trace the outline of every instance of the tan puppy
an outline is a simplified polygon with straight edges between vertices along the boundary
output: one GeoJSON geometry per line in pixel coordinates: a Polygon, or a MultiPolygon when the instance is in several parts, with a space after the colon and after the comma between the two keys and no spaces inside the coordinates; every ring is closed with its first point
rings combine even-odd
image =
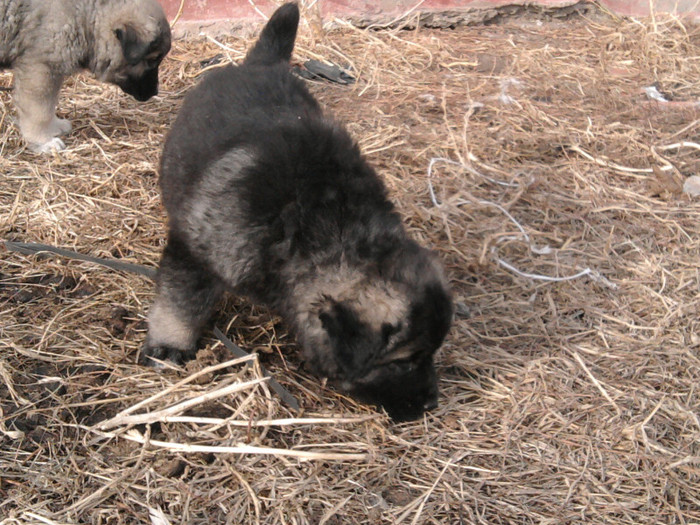
{"type": "Polygon", "coordinates": [[[65,145],[59,136],[70,131],[71,125],[67,120],[57,118],[55,112],[59,90],[65,78],[83,69],[90,70],[99,80],[115,84],[139,101],[145,101],[157,93],[159,64],[170,49],[171,41],[170,28],[161,6],[156,0],[0,0],[0,67],[14,69],[14,98],[18,113],[20,131],[31,149],[40,153],[64,149],[65,145]]]}

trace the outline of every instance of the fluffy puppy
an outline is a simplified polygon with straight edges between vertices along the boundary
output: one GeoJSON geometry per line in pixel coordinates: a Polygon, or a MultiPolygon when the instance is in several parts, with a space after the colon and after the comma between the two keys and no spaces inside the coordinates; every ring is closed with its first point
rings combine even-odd
{"type": "Polygon", "coordinates": [[[147,337],[142,353],[142,362],[155,358],[179,362],[194,357],[198,337],[225,289],[267,304],[279,313],[294,332],[311,369],[354,397],[384,408],[394,420],[414,419],[437,405],[437,382],[433,357],[451,326],[452,304],[443,273],[434,255],[408,237],[379,177],[367,163],[346,131],[326,116],[301,81],[288,71],[300,14],[296,4],[285,4],[274,13],[241,67],[228,66],[211,73],[189,93],[166,141],[161,164],[160,184],[169,219],[169,233],[158,271],[156,299],[149,312],[147,337]]]}
{"type": "Polygon", "coordinates": [[[0,67],[14,69],[14,97],[18,113],[20,131],[31,149],[40,153],[64,149],[65,145],[59,136],[70,131],[71,125],[67,120],[57,118],[55,112],[60,88],[65,78],[83,69],[91,70],[99,80],[115,84],[139,101],[145,101],[157,93],[159,64],[170,49],[171,41],[170,27],[159,3],[155,0],[0,0],[0,67]]]}

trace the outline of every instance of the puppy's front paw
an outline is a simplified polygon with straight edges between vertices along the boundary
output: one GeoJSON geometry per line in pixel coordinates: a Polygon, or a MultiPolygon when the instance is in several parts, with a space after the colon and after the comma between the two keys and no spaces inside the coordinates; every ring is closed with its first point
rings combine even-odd
{"type": "Polygon", "coordinates": [[[163,365],[157,361],[169,361],[177,365],[183,364],[195,358],[196,356],[196,349],[182,350],[165,345],[152,345],[147,343],[143,347],[139,357],[139,364],[161,369],[163,365]]]}
{"type": "Polygon", "coordinates": [[[36,153],[43,154],[55,152],[64,150],[66,147],[64,142],[58,137],[55,137],[42,144],[34,143],[30,143],[29,147],[32,151],[36,153]]]}
{"type": "Polygon", "coordinates": [[[70,121],[66,119],[55,118],[52,124],[53,135],[57,136],[66,134],[70,132],[72,128],[70,121]]]}

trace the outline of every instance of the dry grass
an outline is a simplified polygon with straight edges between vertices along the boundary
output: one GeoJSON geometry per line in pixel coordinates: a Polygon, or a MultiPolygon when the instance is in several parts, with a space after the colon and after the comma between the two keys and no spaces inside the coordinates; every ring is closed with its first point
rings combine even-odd
{"type": "MultiPolygon", "coordinates": [[[[385,179],[413,234],[443,255],[458,299],[471,316],[459,315],[440,355],[441,406],[423,421],[397,425],[325,387],[301,370],[295,346],[276,316],[232,298],[215,323],[244,348],[257,351],[261,361],[302,403],[303,414],[291,414],[260,380],[259,369],[231,359],[209,332],[204,349],[186,371],[155,371],[134,365],[154,287],[146,278],[60,258],[3,253],[0,280],[0,519],[3,524],[236,523],[375,523],[691,524],[700,522],[700,203],[679,192],[679,182],[700,169],[698,146],[700,83],[700,31],[668,17],[641,22],[590,15],[568,21],[507,18],[498,24],[449,30],[365,31],[343,26],[323,34],[303,28],[297,58],[323,57],[352,67],[359,80],[354,87],[314,84],[313,91],[347,125],[385,179]],[[589,275],[559,283],[518,276],[503,266],[504,261],[529,274],[566,277],[589,268],[589,275]],[[641,89],[653,84],[673,98],[672,103],[651,102],[641,89]],[[522,226],[526,239],[502,209],[522,226]]],[[[9,93],[0,93],[0,231],[3,238],[53,244],[94,255],[155,266],[164,240],[164,218],[156,185],[156,166],[163,138],[187,89],[197,81],[203,60],[225,51],[209,40],[178,41],[164,66],[162,96],[141,106],[110,87],[81,76],[66,84],[59,112],[74,121],[67,152],[40,158],[26,151],[10,121],[9,93]]],[[[234,37],[224,39],[233,59],[240,58],[250,41],[234,37]]]]}

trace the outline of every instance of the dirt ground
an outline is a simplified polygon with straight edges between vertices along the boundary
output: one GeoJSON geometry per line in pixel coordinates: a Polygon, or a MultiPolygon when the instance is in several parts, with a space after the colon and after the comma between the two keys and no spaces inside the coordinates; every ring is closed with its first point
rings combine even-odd
{"type": "MultiPolygon", "coordinates": [[[[148,277],[53,255],[27,255],[0,249],[0,524],[489,524],[698,524],[700,517],[700,199],[687,191],[700,166],[700,30],[666,15],[647,20],[620,19],[591,9],[565,19],[534,14],[501,18],[487,25],[431,29],[406,23],[394,29],[358,29],[345,24],[324,31],[309,14],[304,20],[294,60],[321,59],[347,67],[358,82],[346,85],[320,81],[309,84],[324,106],[348,127],[389,188],[413,236],[439,253],[447,269],[459,309],[452,330],[438,357],[441,405],[421,421],[399,424],[335,392],[304,370],[294,342],[274,313],[239,298],[229,298],[213,324],[257,358],[303,407],[293,412],[263,380],[258,365],[235,360],[208,329],[197,360],[183,370],[156,371],[134,364],[145,333],[144,317],[154,293],[148,277]]],[[[163,66],[161,95],[143,105],[85,75],[65,83],[58,113],[74,122],[65,151],[49,157],[29,153],[13,125],[10,92],[0,92],[0,236],[9,241],[46,243],[93,256],[156,267],[164,241],[164,214],[157,191],[157,165],[163,139],[186,92],[209,67],[241,59],[252,39],[234,35],[218,38],[178,39],[163,66]]],[[[0,85],[11,86],[11,73],[0,73],[0,85]]]]}

